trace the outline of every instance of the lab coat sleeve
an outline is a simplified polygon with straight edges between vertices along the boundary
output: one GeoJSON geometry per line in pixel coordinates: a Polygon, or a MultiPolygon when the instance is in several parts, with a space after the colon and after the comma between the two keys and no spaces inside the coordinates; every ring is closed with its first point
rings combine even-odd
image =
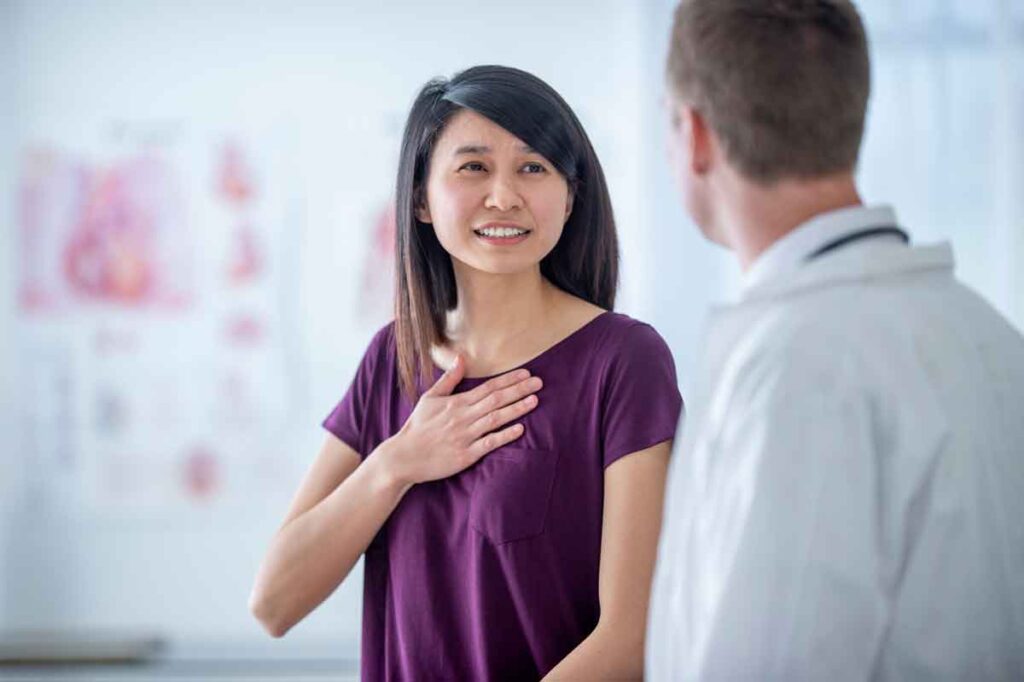
{"type": "Polygon", "coordinates": [[[725,415],[711,449],[722,480],[699,524],[701,537],[709,539],[705,566],[710,572],[696,651],[697,678],[710,680],[773,679],[798,680],[862,680],[870,677],[884,633],[887,605],[879,574],[879,488],[874,450],[873,404],[852,359],[841,360],[824,353],[787,353],[748,365],[725,403],[725,415]]]}

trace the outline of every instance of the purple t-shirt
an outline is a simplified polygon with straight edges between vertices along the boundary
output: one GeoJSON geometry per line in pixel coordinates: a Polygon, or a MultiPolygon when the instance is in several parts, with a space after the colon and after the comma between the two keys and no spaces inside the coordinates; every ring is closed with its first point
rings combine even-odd
{"type": "MultiPolygon", "coordinates": [[[[598,579],[602,525],[604,469],[618,458],[673,438],[682,405],[670,350],[652,327],[620,314],[607,311],[523,366],[544,380],[538,407],[522,419],[524,435],[451,478],[412,486],[366,550],[361,672],[363,680],[537,680],[554,667],[594,629],[599,617],[598,579]]],[[[391,323],[375,335],[344,398],[324,421],[324,427],[364,457],[401,428],[414,407],[400,392],[393,328],[391,323]]],[[[477,387],[488,378],[462,380],[455,393],[477,387]]]]}

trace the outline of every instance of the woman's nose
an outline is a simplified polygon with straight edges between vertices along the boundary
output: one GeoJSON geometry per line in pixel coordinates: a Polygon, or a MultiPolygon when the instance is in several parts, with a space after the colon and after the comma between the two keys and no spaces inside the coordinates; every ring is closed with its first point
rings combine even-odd
{"type": "Polygon", "coordinates": [[[503,175],[495,175],[490,185],[485,201],[485,207],[504,212],[513,210],[522,207],[522,198],[514,181],[503,175]]]}

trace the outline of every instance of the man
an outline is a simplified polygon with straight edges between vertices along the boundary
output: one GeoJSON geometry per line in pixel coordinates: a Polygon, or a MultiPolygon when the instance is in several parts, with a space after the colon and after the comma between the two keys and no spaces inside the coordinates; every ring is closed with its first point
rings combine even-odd
{"type": "Polygon", "coordinates": [[[734,251],[745,273],[740,303],[713,312],[698,385],[671,470],[647,639],[647,674],[654,680],[1024,679],[1024,340],[988,305],[954,278],[950,246],[911,247],[891,208],[863,206],[853,178],[869,92],[869,66],[864,28],[853,6],[844,0],[684,0],[677,10],[668,62],[674,161],[687,208],[706,237],[734,251]]]}

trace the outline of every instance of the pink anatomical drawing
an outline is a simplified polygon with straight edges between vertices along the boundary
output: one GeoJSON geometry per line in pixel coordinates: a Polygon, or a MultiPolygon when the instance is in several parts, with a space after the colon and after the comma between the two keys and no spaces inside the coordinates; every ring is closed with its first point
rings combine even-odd
{"type": "Polygon", "coordinates": [[[20,298],[22,310],[40,313],[60,313],[73,304],[101,303],[136,308],[182,309],[192,301],[192,247],[188,235],[183,194],[171,167],[156,155],[140,154],[105,164],[91,164],[52,150],[30,152],[27,156],[20,192],[21,273],[20,298]]]}
{"type": "Polygon", "coordinates": [[[220,199],[240,207],[251,203],[256,193],[255,176],[251,163],[242,146],[237,141],[229,140],[222,145],[216,177],[216,186],[215,193],[220,199]]]}
{"type": "Polygon", "coordinates": [[[182,461],[182,485],[187,495],[198,501],[206,501],[216,493],[220,483],[220,463],[214,452],[206,446],[198,445],[191,449],[182,461]]]}
{"type": "Polygon", "coordinates": [[[297,361],[286,353],[297,347],[293,323],[284,326],[295,306],[296,257],[279,235],[289,224],[290,206],[300,205],[281,160],[292,157],[284,138],[258,132],[248,138],[181,124],[165,135],[160,124],[114,126],[121,133],[94,141],[37,141],[22,154],[16,196],[18,327],[23,339],[27,394],[22,422],[26,452],[37,480],[47,480],[59,466],[81,486],[82,499],[99,508],[163,514],[196,505],[241,503],[250,498],[244,483],[272,487],[280,479],[264,473],[282,451],[297,384],[285,374],[297,361]],[[38,349],[60,349],[44,356],[38,349]]]}
{"type": "Polygon", "coordinates": [[[258,235],[254,229],[247,225],[242,225],[236,229],[232,241],[228,267],[228,280],[235,285],[242,285],[257,280],[264,272],[264,256],[258,235]]]}
{"type": "Polygon", "coordinates": [[[237,141],[229,140],[222,144],[219,154],[214,195],[227,207],[233,223],[230,229],[228,260],[226,267],[228,281],[232,284],[238,286],[254,283],[265,274],[265,258],[260,232],[252,222],[251,215],[259,203],[260,195],[256,183],[257,174],[250,158],[243,147],[237,141]]]}

